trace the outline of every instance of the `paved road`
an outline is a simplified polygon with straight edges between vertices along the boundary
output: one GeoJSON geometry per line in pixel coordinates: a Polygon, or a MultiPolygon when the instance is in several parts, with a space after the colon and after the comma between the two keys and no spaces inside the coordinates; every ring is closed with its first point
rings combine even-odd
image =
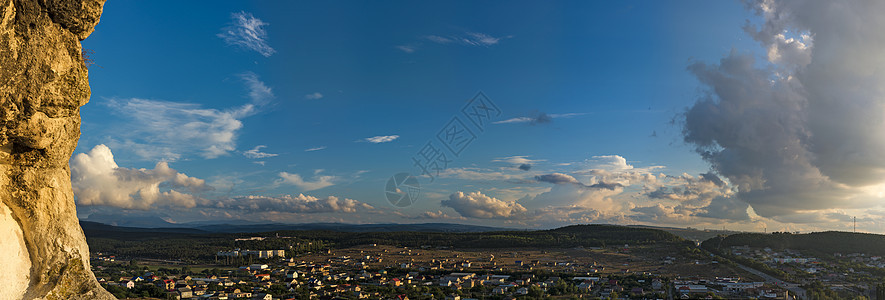
{"type": "Polygon", "coordinates": [[[798,286],[800,284],[786,282],[764,273],[758,270],[736,263],[737,266],[749,272],[764,278],[766,282],[775,284],[781,287],[785,288],[790,291],[793,295],[798,296],[799,299],[806,299],[806,291],[798,286]]]}

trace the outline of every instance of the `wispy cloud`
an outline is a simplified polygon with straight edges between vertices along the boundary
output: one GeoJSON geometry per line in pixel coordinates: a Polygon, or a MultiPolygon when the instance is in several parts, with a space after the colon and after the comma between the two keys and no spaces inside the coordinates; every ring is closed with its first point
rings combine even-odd
{"type": "Polygon", "coordinates": [[[587,113],[576,113],[554,114],[539,113],[534,116],[528,116],[516,117],[504,120],[493,122],[495,124],[527,123],[529,123],[533,125],[538,124],[550,123],[553,119],[562,118],[569,118],[577,116],[585,115],[587,113]]]}
{"type": "Polygon", "coordinates": [[[216,35],[221,38],[228,44],[246,49],[253,50],[266,57],[273,55],[276,51],[267,43],[267,34],[264,28],[268,24],[250,14],[242,11],[233,13],[231,15],[232,22],[228,26],[223,28],[221,33],[216,35]]]}
{"type": "Polygon", "coordinates": [[[510,164],[514,166],[518,169],[524,171],[530,171],[535,163],[544,161],[546,160],[534,160],[527,158],[530,156],[510,156],[512,157],[497,158],[491,161],[494,162],[502,162],[510,164]]]}
{"type": "Polygon", "coordinates": [[[135,148],[134,152],[143,158],[158,158],[166,160],[178,160],[183,153],[197,152],[205,158],[216,158],[236,149],[235,144],[236,132],[243,126],[241,120],[241,109],[227,110],[222,110],[203,108],[197,104],[172,102],[134,98],[117,101],[112,101],[111,106],[131,120],[129,127],[120,134],[126,139],[123,145],[135,148]]]}
{"type": "Polygon", "coordinates": [[[335,176],[326,175],[320,176],[321,175],[314,176],[313,180],[306,180],[302,178],[299,174],[294,174],[286,172],[280,172],[279,175],[281,179],[279,182],[293,185],[297,187],[303,191],[308,191],[320,189],[330,186],[334,185],[336,180],[339,179],[335,176]]]}
{"type": "Polygon", "coordinates": [[[260,149],[267,147],[264,145],[259,145],[254,148],[246,151],[242,154],[246,157],[252,159],[258,159],[278,156],[278,154],[268,153],[261,152],[260,149]]]}
{"type": "Polygon", "coordinates": [[[542,159],[529,159],[530,156],[511,156],[509,157],[505,157],[493,159],[492,162],[503,162],[511,164],[519,165],[526,164],[533,164],[546,161],[542,159]]]}
{"type": "Polygon", "coordinates": [[[316,151],[323,150],[327,148],[326,146],[321,146],[319,147],[310,148],[303,150],[306,152],[311,152],[316,151]]]}
{"type": "Polygon", "coordinates": [[[513,38],[510,36],[496,37],[488,34],[477,32],[467,32],[462,34],[450,36],[430,35],[425,36],[424,39],[439,44],[458,44],[468,46],[478,46],[487,47],[498,44],[502,39],[513,38]]]}
{"type": "Polygon", "coordinates": [[[239,75],[246,85],[249,91],[248,95],[250,99],[254,105],[262,106],[268,103],[274,96],[273,90],[269,87],[262,81],[259,79],[258,75],[253,72],[246,72],[239,75]]]}
{"type": "Polygon", "coordinates": [[[377,144],[378,143],[384,143],[393,141],[399,138],[401,136],[397,135],[390,135],[386,136],[377,136],[356,140],[359,142],[368,142],[377,144]]]}
{"type": "Polygon", "coordinates": [[[394,47],[406,53],[411,53],[415,52],[416,48],[415,46],[407,45],[398,45],[394,47]]]}
{"type": "Polygon", "coordinates": [[[438,174],[438,177],[443,178],[450,178],[475,181],[491,181],[495,180],[516,181],[528,181],[530,176],[523,174],[512,173],[512,169],[489,169],[470,167],[464,167],[462,168],[448,168],[438,174]]]}
{"type": "Polygon", "coordinates": [[[123,99],[111,99],[108,105],[127,120],[124,124],[115,128],[114,139],[121,137],[122,141],[113,141],[112,145],[128,148],[143,159],[157,159],[169,161],[180,159],[182,155],[196,153],[205,158],[217,158],[235,150],[237,133],[243,126],[241,119],[253,115],[273,98],[272,90],[259,80],[255,73],[245,73],[240,75],[248,90],[250,102],[241,106],[227,109],[204,108],[197,104],[135,98],[123,99]]]}
{"type": "Polygon", "coordinates": [[[315,100],[320,99],[324,97],[324,95],[318,92],[313,92],[315,93],[308,94],[304,96],[304,98],[312,100],[315,100]]]}
{"type": "Polygon", "coordinates": [[[461,41],[466,44],[476,46],[488,46],[497,44],[502,38],[500,37],[495,37],[482,33],[470,32],[466,34],[466,37],[461,37],[461,41]]]}
{"type": "Polygon", "coordinates": [[[426,39],[433,42],[441,44],[447,44],[452,42],[452,39],[436,35],[429,35],[424,37],[426,39]]]}

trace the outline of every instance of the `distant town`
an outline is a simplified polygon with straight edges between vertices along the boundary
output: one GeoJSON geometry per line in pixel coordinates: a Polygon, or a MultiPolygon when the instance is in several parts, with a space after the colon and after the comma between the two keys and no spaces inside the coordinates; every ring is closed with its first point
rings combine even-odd
{"type": "MultiPolygon", "coordinates": [[[[704,242],[657,241],[599,246],[504,247],[478,248],[431,245],[406,246],[373,243],[338,247],[330,240],[306,240],[302,238],[268,233],[228,238],[227,243],[255,245],[282,245],[272,249],[229,248],[205,253],[204,259],[182,260],[124,256],[109,251],[92,253],[92,267],[100,283],[118,298],[162,299],[603,299],[883,299],[877,293],[881,272],[885,272],[885,261],[879,256],[867,253],[836,253],[825,258],[811,256],[804,251],[744,245],[726,246],[721,254],[703,249],[715,238],[704,242]]],[[[590,231],[597,228],[579,228],[590,231]]]]}

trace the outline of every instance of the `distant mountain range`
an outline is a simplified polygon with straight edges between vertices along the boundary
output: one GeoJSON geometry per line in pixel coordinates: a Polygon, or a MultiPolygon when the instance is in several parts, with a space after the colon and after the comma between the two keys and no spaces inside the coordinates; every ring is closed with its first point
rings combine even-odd
{"type": "Polygon", "coordinates": [[[108,224],[100,222],[95,222],[88,220],[79,221],[86,234],[93,233],[123,232],[144,233],[174,233],[197,234],[220,233],[242,233],[265,232],[287,230],[320,230],[344,232],[397,232],[404,231],[427,232],[483,232],[517,230],[517,229],[448,223],[393,224],[353,224],[331,223],[316,223],[294,224],[270,223],[265,224],[259,223],[251,224],[247,223],[233,224],[208,224],[204,222],[180,223],[164,223],[150,222],[150,227],[138,225],[145,224],[142,220],[120,224],[108,224]]]}
{"type": "MultiPolygon", "coordinates": [[[[149,215],[129,215],[125,216],[93,213],[81,222],[81,226],[105,230],[111,230],[106,227],[101,227],[97,224],[121,227],[117,231],[153,232],[202,233],[241,233],[266,232],[284,230],[323,230],[343,232],[391,232],[404,231],[427,232],[482,232],[524,230],[529,229],[520,229],[450,223],[389,224],[356,224],[334,223],[307,223],[297,224],[275,223],[265,223],[241,220],[203,221],[180,223],[172,223],[161,217],[149,215]]],[[[630,227],[656,229],[666,231],[686,239],[696,241],[703,241],[721,234],[728,235],[741,232],[734,231],[708,230],[640,225],[630,225],[630,227]]]]}
{"type": "Polygon", "coordinates": [[[116,215],[92,214],[82,222],[91,222],[114,226],[145,229],[185,228],[190,229],[197,229],[205,232],[216,233],[236,233],[263,232],[283,230],[323,230],[347,232],[383,232],[406,231],[431,232],[481,232],[511,230],[519,230],[519,229],[448,223],[393,224],[355,224],[333,223],[307,223],[297,224],[275,223],[264,223],[240,220],[210,221],[201,221],[182,223],[171,223],[160,217],[154,216],[131,216],[121,217],[116,215]]]}
{"type": "MultiPolygon", "coordinates": [[[[236,233],[265,232],[283,230],[324,230],[346,232],[383,232],[406,231],[429,232],[479,232],[525,230],[521,229],[449,223],[391,224],[355,224],[333,223],[309,223],[297,224],[275,223],[266,223],[242,220],[204,221],[200,221],[181,223],[173,223],[159,216],[149,215],[128,215],[124,216],[108,214],[93,213],[81,221],[98,223],[115,226],[148,229],[161,229],[165,228],[194,229],[209,233],[236,233]]],[[[633,227],[656,229],[666,231],[689,240],[702,241],[723,234],[728,235],[741,232],[735,231],[713,230],[702,230],[698,229],[639,225],[629,225],[633,227]]],[[[160,233],[164,230],[152,230],[160,233]]]]}

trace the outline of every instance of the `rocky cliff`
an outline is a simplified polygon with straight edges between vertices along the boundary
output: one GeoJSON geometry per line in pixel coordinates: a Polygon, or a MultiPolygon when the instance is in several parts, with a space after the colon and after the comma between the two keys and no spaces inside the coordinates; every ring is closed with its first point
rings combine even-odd
{"type": "Polygon", "coordinates": [[[78,142],[80,123],[79,108],[89,100],[90,92],[80,41],[89,35],[99,20],[104,0],[0,0],[0,201],[0,299],[114,299],[99,286],[90,270],[88,249],[84,235],[78,223],[70,179],[69,160],[78,142]]]}

